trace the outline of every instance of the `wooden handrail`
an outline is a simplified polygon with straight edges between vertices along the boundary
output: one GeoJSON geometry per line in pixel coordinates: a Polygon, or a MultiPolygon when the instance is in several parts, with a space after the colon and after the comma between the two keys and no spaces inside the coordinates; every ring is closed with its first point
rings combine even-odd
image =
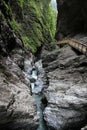
{"type": "Polygon", "coordinates": [[[76,39],[65,39],[57,41],[57,45],[66,44],[68,44],[72,47],[76,49],[87,56],[87,45],[84,44],[75,40],[76,39]]]}

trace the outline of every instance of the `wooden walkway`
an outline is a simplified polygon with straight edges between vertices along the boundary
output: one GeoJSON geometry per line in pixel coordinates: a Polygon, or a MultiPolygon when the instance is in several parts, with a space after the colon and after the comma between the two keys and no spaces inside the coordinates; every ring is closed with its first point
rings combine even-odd
{"type": "Polygon", "coordinates": [[[64,39],[59,41],[58,40],[57,45],[66,44],[68,44],[72,47],[76,49],[82,53],[87,56],[87,45],[77,41],[78,40],[72,39],[64,39]]]}

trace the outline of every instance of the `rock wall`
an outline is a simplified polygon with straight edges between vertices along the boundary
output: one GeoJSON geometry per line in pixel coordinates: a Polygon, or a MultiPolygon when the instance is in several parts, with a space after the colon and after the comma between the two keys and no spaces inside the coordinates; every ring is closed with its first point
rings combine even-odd
{"type": "Polygon", "coordinates": [[[12,13],[10,8],[5,1],[2,0],[0,4],[1,11],[0,12],[1,21],[0,24],[1,28],[0,39],[0,129],[5,130],[12,130],[17,129],[15,130],[27,129],[36,130],[36,129],[38,126],[38,122],[36,114],[36,108],[33,100],[31,94],[30,88],[30,84],[29,80],[27,81],[23,72],[24,65],[24,61],[26,58],[26,54],[30,59],[31,55],[29,51],[24,48],[23,44],[21,40],[17,34],[15,30],[14,32],[13,29],[10,23],[10,22],[12,19],[12,13]]]}
{"type": "Polygon", "coordinates": [[[53,36],[55,32],[54,31],[54,26],[55,26],[52,20],[52,14],[53,16],[51,8],[49,6],[50,0],[46,1],[46,0],[39,1],[41,0],[36,1],[38,0],[12,0],[8,2],[10,3],[9,4],[11,8],[13,17],[14,18],[11,22],[11,24],[13,27],[13,29],[17,31],[21,36],[21,38],[23,42],[26,47],[31,48],[29,49],[33,51],[31,52],[36,52],[37,48],[41,46],[41,44],[45,44],[46,45],[50,44],[50,43],[52,40],[54,36],[53,36]]]}
{"type": "MultiPolygon", "coordinates": [[[[61,48],[57,47],[55,51],[49,52],[43,52],[42,57],[43,61],[43,65],[47,73],[48,79],[48,88],[44,90],[44,93],[46,97],[47,101],[47,105],[43,114],[44,114],[44,118],[51,130],[86,130],[87,128],[87,95],[87,66],[87,57],[79,53],[67,45],[63,45],[65,46],[61,46],[61,48]]],[[[58,40],[65,38],[71,38],[71,37],[82,43],[87,43],[87,33],[86,35],[87,27],[87,19],[86,15],[87,9],[87,1],[85,0],[84,2],[80,0],[57,0],[58,15],[57,24],[57,31],[55,37],[58,40]]]]}
{"type": "Polygon", "coordinates": [[[53,33],[54,33],[52,29],[54,25],[52,21],[51,22],[52,16],[52,11],[49,7],[50,0],[46,1],[46,0],[41,1],[39,0],[1,0],[0,5],[0,20],[1,18],[0,24],[1,28],[0,39],[0,129],[5,130],[20,130],[25,129],[32,130],[36,130],[38,126],[38,120],[37,116],[35,103],[31,95],[30,83],[29,79],[26,79],[26,78],[23,71],[24,67],[24,62],[28,60],[29,62],[29,60],[33,62],[34,60],[32,55],[29,51],[36,52],[38,47],[40,47],[42,43],[43,44],[49,47],[48,43],[53,39],[53,33]]]}
{"type": "Polygon", "coordinates": [[[44,93],[47,100],[47,105],[44,112],[44,118],[50,128],[50,129],[55,130],[86,130],[87,118],[87,75],[87,58],[83,55],[78,55],[72,50],[70,46],[66,45],[60,49],[58,48],[52,52],[44,53],[42,57],[43,61],[43,65],[47,73],[48,81],[49,81],[48,88],[44,90],[44,93]],[[83,128],[81,127],[86,126],[83,128]]]}
{"type": "MultiPolygon", "coordinates": [[[[30,83],[28,79],[27,81],[23,72],[24,66],[24,61],[28,58],[32,58],[31,55],[30,51],[24,47],[25,42],[25,39],[23,39],[23,35],[27,36],[32,39],[35,43],[35,49],[36,47],[41,45],[42,41],[45,41],[45,36],[42,36],[42,30],[44,31],[46,23],[45,23],[43,28],[41,21],[43,23],[42,19],[44,19],[43,15],[39,16],[38,17],[39,13],[36,15],[35,11],[39,11],[35,9],[36,5],[33,0],[34,7],[30,3],[32,1],[29,1],[25,2],[26,5],[22,6],[23,3],[19,3],[24,1],[13,1],[1,0],[0,5],[0,20],[1,18],[0,24],[1,28],[0,39],[0,129],[5,130],[16,130],[29,129],[33,130],[37,129],[38,125],[38,121],[37,117],[35,104],[32,98],[30,88],[30,83]],[[41,30],[41,37],[38,31],[37,33],[38,28],[41,30]],[[30,35],[32,31],[33,29],[33,33],[34,34],[30,35]],[[32,38],[34,38],[34,36],[36,36],[36,40],[32,38]],[[31,24],[35,24],[36,26],[35,27],[31,24]],[[39,42],[39,45],[37,45],[36,46],[37,42],[39,42]],[[31,10],[33,12],[33,16],[31,12],[31,10]],[[32,16],[30,16],[31,13],[32,16]],[[33,21],[36,20],[36,22],[33,21]],[[29,8],[27,5],[28,4],[29,8]],[[27,33],[30,32],[29,34],[27,33]]],[[[47,33],[49,35],[45,35],[51,39],[51,35],[47,33]]],[[[29,48],[33,51],[31,47],[29,45],[29,48]]],[[[46,5],[41,4],[44,6],[46,5]]]]}
{"type": "Polygon", "coordinates": [[[78,33],[86,33],[87,29],[87,19],[86,14],[87,10],[86,6],[87,8],[87,1],[85,0],[84,1],[84,2],[81,0],[57,0],[58,13],[57,26],[56,39],[62,39],[64,37],[69,35],[70,36],[74,35],[78,33]]]}

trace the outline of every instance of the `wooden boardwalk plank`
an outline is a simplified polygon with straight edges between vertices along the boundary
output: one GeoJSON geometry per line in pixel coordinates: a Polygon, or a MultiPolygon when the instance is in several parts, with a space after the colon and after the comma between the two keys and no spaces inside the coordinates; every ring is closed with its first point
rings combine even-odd
{"type": "Polygon", "coordinates": [[[72,47],[76,49],[87,56],[87,45],[81,42],[76,41],[75,39],[72,39],[68,38],[70,39],[65,39],[58,41],[57,40],[57,45],[66,44],[64,43],[68,44],[72,47]]]}

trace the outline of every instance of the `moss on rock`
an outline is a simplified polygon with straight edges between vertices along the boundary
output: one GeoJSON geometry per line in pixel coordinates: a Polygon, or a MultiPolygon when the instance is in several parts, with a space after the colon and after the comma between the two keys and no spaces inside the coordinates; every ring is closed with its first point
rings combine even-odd
{"type": "Polygon", "coordinates": [[[48,49],[50,43],[53,39],[54,35],[54,31],[55,25],[53,19],[53,12],[50,6],[49,7],[50,1],[50,0],[32,0],[10,0],[8,5],[4,0],[1,1],[4,1],[6,8],[8,8],[10,12],[12,16],[12,17],[9,21],[9,23],[12,28],[14,32],[19,33],[24,44],[24,45],[32,50],[32,52],[36,52],[38,47],[42,46],[41,45],[41,44],[45,44],[45,47],[46,45],[48,49]]]}

